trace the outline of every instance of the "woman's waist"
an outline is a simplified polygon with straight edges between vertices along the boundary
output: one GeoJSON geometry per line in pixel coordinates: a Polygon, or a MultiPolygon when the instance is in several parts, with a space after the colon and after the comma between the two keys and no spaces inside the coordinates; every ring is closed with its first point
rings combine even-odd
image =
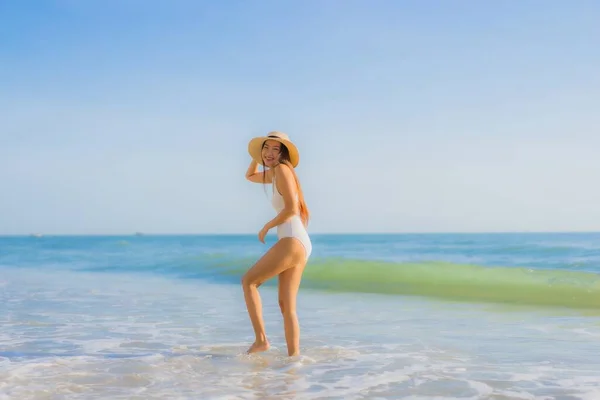
{"type": "Polygon", "coordinates": [[[299,215],[294,215],[276,227],[279,232],[283,229],[288,229],[293,228],[295,231],[300,229],[301,230],[306,231],[306,229],[299,215]]]}

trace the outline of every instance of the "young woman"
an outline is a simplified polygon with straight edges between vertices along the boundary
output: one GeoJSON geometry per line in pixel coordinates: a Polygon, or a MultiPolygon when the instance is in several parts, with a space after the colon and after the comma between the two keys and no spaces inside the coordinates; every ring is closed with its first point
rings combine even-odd
{"type": "Polygon", "coordinates": [[[306,229],[309,218],[309,212],[305,203],[300,183],[294,169],[299,164],[299,151],[286,134],[279,132],[271,132],[264,136],[254,138],[249,142],[248,149],[252,159],[245,178],[254,183],[272,183],[273,191],[272,204],[277,214],[273,219],[265,224],[258,234],[259,240],[264,243],[265,236],[270,229],[277,227],[278,240],[257,263],[248,270],[241,280],[248,312],[255,334],[255,342],[248,348],[248,353],[266,351],[270,346],[265,332],[261,300],[258,290],[259,285],[278,275],[279,303],[283,317],[286,342],[289,356],[299,355],[299,326],[296,310],[296,299],[303,271],[312,250],[311,242],[306,229]],[[258,163],[265,167],[261,173],[258,169],[258,163]]]}

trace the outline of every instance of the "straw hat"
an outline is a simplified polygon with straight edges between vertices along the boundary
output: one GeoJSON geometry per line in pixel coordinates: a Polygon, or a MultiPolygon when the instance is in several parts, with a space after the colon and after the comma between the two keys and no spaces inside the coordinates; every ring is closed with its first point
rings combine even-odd
{"type": "Polygon", "coordinates": [[[262,151],[263,143],[267,140],[274,140],[279,142],[286,146],[289,151],[290,161],[294,168],[299,164],[299,152],[297,148],[285,133],[276,131],[272,131],[265,136],[256,137],[250,140],[248,147],[248,152],[255,161],[262,165],[264,165],[262,158],[262,151]]]}

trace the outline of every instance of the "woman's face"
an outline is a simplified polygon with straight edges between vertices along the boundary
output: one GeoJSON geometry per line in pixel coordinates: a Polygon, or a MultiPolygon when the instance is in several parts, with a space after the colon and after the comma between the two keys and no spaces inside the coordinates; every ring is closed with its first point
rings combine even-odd
{"type": "Polygon", "coordinates": [[[278,164],[280,160],[281,146],[280,142],[273,140],[267,140],[264,144],[262,150],[262,158],[265,166],[272,167],[278,164]]]}

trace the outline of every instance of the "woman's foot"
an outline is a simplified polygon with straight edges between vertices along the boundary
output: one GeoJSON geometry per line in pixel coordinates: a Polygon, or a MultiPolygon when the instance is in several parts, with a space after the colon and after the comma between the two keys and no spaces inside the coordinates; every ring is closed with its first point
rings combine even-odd
{"type": "Polygon", "coordinates": [[[265,340],[263,341],[255,341],[250,347],[247,352],[247,354],[248,354],[267,351],[270,347],[269,341],[265,340]]]}

